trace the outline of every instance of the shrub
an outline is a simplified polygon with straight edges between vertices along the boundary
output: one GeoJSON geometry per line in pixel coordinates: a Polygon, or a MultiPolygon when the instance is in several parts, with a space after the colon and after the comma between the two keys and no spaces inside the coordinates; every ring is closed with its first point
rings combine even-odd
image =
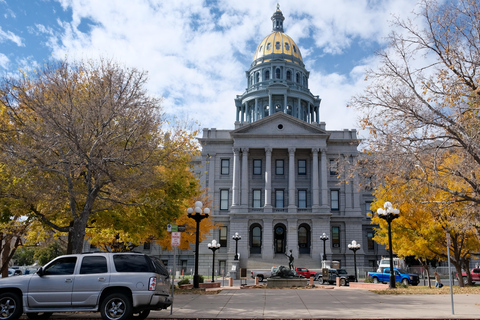
{"type": "Polygon", "coordinates": [[[177,282],[178,287],[179,286],[186,284],[190,284],[190,283],[189,279],[183,279],[177,282]]]}
{"type": "Polygon", "coordinates": [[[373,279],[370,277],[366,277],[364,281],[364,283],[373,283],[373,279]]]}
{"type": "Polygon", "coordinates": [[[199,275],[199,283],[204,283],[204,277],[201,275],[199,275]]]}

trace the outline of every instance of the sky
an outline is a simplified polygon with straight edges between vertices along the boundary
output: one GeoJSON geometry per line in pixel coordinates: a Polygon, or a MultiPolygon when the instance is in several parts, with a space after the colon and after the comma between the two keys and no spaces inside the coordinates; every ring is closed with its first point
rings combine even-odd
{"type": "Polygon", "coordinates": [[[395,16],[405,19],[412,17],[417,0],[296,0],[279,1],[261,0],[224,1],[176,0],[0,0],[0,75],[15,73],[20,69],[39,68],[46,62],[57,59],[111,59],[123,65],[148,72],[147,89],[151,95],[164,98],[162,104],[166,113],[197,121],[201,128],[234,129],[235,116],[235,97],[244,93],[247,85],[246,72],[250,67],[257,46],[272,30],[271,17],[278,3],[285,17],[284,30],[297,44],[301,51],[306,68],[310,72],[309,83],[310,91],[321,98],[320,121],[326,122],[326,130],[358,129],[358,113],[347,106],[352,96],[362,92],[366,85],[364,71],[379,64],[375,53],[388,45],[387,37],[392,30],[391,22],[395,16]]]}

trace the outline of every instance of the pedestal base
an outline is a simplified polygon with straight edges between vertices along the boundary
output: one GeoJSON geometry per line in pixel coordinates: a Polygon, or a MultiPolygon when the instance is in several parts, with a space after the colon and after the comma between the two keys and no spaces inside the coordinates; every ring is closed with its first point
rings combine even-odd
{"type": "Polygon", "coordinates": [[[308,279],[304,278],[289,279],[279,278],[268,278],[267,281],[267,287],[275,288],[284,287],[306,287],[308,284],[308,279]]]}

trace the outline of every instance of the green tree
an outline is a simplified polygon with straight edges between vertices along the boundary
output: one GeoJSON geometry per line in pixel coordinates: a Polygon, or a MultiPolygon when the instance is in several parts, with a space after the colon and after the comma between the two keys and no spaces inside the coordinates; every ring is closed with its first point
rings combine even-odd
{"type": "MultiPolygon", "coordinates": [[[[162,161],[176,161],[175,157],[167,155],[164,149],[171,144],[181,143],[167,149],[188,160],[195,156],[196,146],[190,141],[176,139],[185,132],[173,124],[167,123],[160,106],[160,100],[148,95],[145,88],[146,74],[135,69],[129,69],[109,61],[68,62],[64,61],[48,64],[40,70],[4,78],[0,84],[0,104],[6,126],[0,129],[0,151],[3,162],[16,169],[17,178],[23,181],[35,181],[22,190],[17,190],[19,197],[32,198],[30,211],[27,215],[40,220],[50,228],[69,235],[68,252],[82,252],[87,227],[92,227],[96,223],[101,224],[106,212],[122,212],[127,207],[140,207],[146,204],[145,195],[157,192],[168,185],[158,173],[158,167],[171,168],[162,161]],[[30,195],[39,195],[36,199],[30,195]]],[[[155,212],[155,219],[161,221],[162,215],[177,214],[161,210],[155,212]]],[[[179,199],[169,198],[172,202],[181,201],[186,194],[178,193],[179,199]]],[[[142,211],[134,210],[132,215],[140,215],[142,211]]]]}

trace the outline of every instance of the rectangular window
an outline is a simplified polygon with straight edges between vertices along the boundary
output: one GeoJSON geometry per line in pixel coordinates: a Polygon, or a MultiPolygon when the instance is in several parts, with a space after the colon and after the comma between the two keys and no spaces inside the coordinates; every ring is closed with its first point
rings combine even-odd
{"type": "Polygon", "coordinates": [[[219,275],[224,276],[226,276],[227,275],[226,262],[225,260],[219,260],[219,266],[218,270],[219,275]]]}
{"type": "Polygon", "coordinates": [[[275,162],[275,171],[276,175],[284,175],[284,160],[280,159],[277,159],[275,162]]]}
{"type": "Polygon", "coordinates": [[[220,210],[228,210],[229,206],[229,190],[227,189],[223,189],[221,190],[220,191],[220,210]]]}
{"type": "Polygon", "coordinates": [[[228,159],[221,159],[221,175],[229,175],[230,164],[230,160],[228,159]]]}
{"type": "Polygon", "coordinates": [[[339,248],[340,246],[340,228],[341,227],[336,226],[332,227],[332,246],[335,248],[339,248]]]}
{"type": "Polygon", "coordinates": [[[219,229],[219,243],[221,247],[227,247],[227,227],[225,226],[221,226],[219,229]]]}
{"type": "Polygon", "coordinates": [[[284,208],[284,191],[283,189],[281,190],[275,190],[275,200],[276,208],[284,208]]]}
{"type": "Polygon", "coordinates": [[[306,175],[306,160],[302,159],[303,160],[298,160],[298,175],[306,175]]]}
{"type": "Polygon", "coordinates": [[[330,175],[337,175],[338,173],[338,161],[335,159],[331,159],[330,162],[330,175]]]}
{"type": "Polygon", "coordinates": [[[181,274],[184,275],[187,273],[187,268],[188,260],[181,260],[180,262],[181,270],[181,274]]]}
{"type": "Polygon", "coordinates": [[[331,190],[331,210],[339,210],[339,190],[331,190]]]}
{"type": "Polygon", "coordinates": [[[261,175],[262,173],[262,160],[260,159],[254,159],[253,162],[253,175],[261,175]]]}
{"type": "Polygon", "coordinates": [[[368,250],[374,250],[374,239],[373,241],[374,233],[372,232],[367,232],[367,242],[368,250]]]}
{"type": "Polygon", "coordinates": [[[365,205],[366,216],[369,217],[371,217],[372,216],[371,205],[372,202],[366,202],[365,205]]]}
{"type": "Polygon", "coordinates": [[[307,208],[307,191],[305,190],[298,190],[298,208],[307,208]]]}
{"type": "Polygon", "coordinates": [[[142,249],[146,250],[150,250],[151,248],[151,243],[149,242],[145,242],[143,247],[145,247],[142,249]]]}
{"type": "Polygon", "coordinates": [[[262,207],[261,198],[261,190],[259,189],[254,189],[253,192],[253,208],[260,208],[262,207]]]}
{"type": "Polygon", "coordinates": [[[80,274],[86,274],[107,273],[108,271],[106,258],[102,256],[87,256],[83,258],[81,267],[80,272],[80,274]]]}

